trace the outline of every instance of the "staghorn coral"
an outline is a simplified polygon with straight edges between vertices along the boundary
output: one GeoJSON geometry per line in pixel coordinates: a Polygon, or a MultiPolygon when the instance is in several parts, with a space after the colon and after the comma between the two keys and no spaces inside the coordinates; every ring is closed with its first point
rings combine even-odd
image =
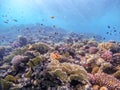
{"type": "Polygon", "coordinates": [[[97,84],[101,86],[105,86],[110,90],[119,90],[120,88],[120,81],[114,77],[110,75],[103,73],[95,73],[97,74],[92,75],[94,74],[88,74],[89,77],[92,82],[92,83],[97,84]]]}

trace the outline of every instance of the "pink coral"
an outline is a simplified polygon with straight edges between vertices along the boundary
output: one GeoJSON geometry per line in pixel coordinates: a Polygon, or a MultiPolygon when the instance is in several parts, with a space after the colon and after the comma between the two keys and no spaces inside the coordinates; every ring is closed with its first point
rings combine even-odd
{"type": "Polygon", "coordinates": [[[113,61],[112,60],[113,53],[111,51],[108,50],[104,52],[101,57],[106,61],[111,62],[109,61],[113,61]]]}
{"type": "Polygon", "coordinates": [[[101,86],[105,86],[110,90],[120,90],[120,81],[114,77],[110,75],[103,73],[96,73],[95,75],[91,74],[88,74],[89,77],[92,82],[92,83],[97,84],[101,86]]]}

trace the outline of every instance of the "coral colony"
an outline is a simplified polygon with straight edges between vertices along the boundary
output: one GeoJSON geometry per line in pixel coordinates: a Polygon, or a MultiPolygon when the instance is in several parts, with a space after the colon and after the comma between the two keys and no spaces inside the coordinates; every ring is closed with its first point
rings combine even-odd
{"type": "Polygon", "coordinates": [[[74,33],[74,38],[72,33],[66,38],[58,38],[61,36],[57,36],[55,37],[59,37],[54,41],[54,39],[50,37],[50,40],[42,39],[44,42],[31,40],[31,43],[26,37],[20,36],[19,35],[18,40],[14,41],[12,45],[8,46],[0,46],[0,89],[3,90],[120,90],[120,43],[116,42],[101,42],[91,39],[88,38],[84,39],[82,37],[76,40],[75,34],[76,36],[78,35],[74,33]],[[72,43],[71,40],[69,43],[68,39],[72,39],[72,43]],[[60,43],[56,42],[55,41],[60,41],[58,42],[60,43]]]}

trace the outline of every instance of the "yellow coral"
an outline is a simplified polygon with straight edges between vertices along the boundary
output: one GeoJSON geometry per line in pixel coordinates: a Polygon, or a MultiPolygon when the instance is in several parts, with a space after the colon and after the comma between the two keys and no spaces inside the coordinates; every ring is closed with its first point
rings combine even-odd
{"type": "Polygon", "coordinates": [[[52,71],[53,74],[58,77],[64,82],[68,81],[67,80],[67,76],[66,72],[63,72],[62,69],[57,69],[54,71],[52,71]]]}
{"type": "Polygon", "coordinates": [[[7,75],[5,78],[6,81],[15,82],[17,81],[17,77],[16,79],[15,77],[11,75],[7,75]]]}
{"type": "Polygon", "coordinates": [[[98,48],[102,51],[104,51],[112,49],[117,49],[118,45],[117,47],[117,44],[109,42],[102,42],[104,43],[100,43],[98,46],[98,48]]]}
{"type": "Polygon", "coordinates": [[[46,59],[42,56],[36,56],[38,57],[34,58],[27,63],[29,67],[33,68],[35,66],[39,64],[41,64],[39,63],[45,60],[46,59]]]}

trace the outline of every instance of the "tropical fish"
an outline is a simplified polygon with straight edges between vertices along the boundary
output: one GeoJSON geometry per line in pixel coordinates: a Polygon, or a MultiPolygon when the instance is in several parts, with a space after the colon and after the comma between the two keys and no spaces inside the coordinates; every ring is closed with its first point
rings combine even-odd
{"type": "Polygon", "coordinates": [[[7,20],[3,22],[7,24],[9,21],[10,20],[7,20]]]}
{"type": "Polygon", "coordinates": [[[15,22],[19,21],[17,19],[13,19],[14,23],[15,22]]]}
{"type": "Polygon", "coordinates": [[[56,17],[54,16],[49,17],[52,19],[53,19],[56,17]]]}
{"type": "Polygon", "coordinates": [[[110,28],[109,24],[107,27],[110,29],[110,28]]]}

